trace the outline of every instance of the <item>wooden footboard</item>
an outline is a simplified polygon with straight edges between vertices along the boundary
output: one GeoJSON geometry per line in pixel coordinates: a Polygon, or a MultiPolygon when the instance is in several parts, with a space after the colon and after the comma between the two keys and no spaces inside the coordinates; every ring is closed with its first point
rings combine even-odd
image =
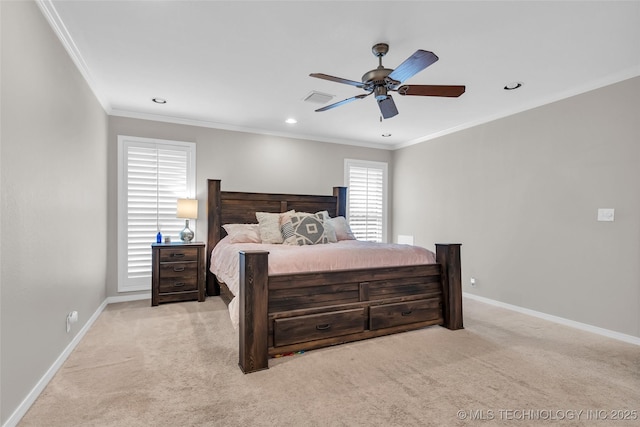
{"type": "Polygon", "coordinates": [[[460,257],[460,244],[437,244],[436,257],[438,264],[268,276],[268,251],[240,252],[240,305],[239,366],[243,372],[248,373],[268,368],[268,358],[277,354],[317,348],[436,325],[442,325],[453,330],[463,328],[460,257]]]}

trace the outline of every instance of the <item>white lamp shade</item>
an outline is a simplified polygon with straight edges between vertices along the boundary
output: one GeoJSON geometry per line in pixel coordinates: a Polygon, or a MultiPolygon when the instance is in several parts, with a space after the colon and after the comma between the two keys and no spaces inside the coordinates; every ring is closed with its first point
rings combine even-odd
{"type": "Polygon", "coordinates": [[[177,199],[177,208],[176,217],[178,218],[197,219],[198,215],[198,199],[177,199]]]}

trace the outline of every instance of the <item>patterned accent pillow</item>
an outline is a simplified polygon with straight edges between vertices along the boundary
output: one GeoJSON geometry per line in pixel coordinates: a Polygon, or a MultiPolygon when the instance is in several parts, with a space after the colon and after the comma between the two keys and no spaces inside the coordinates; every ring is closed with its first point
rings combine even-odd
{"type": "MultiPolygon", "coordinates": [[[[289,223],[293,231],[293,235],[286,238],[284,243],[295,245],[311,245],[329,243],[329,241],[325,233],[324,220],[324,215],[320,213],[312,214],[297,214],[291,214],[289,223]]],[[[290,227],[285,222],[285,227],[290,227]]]]}
{"type": "MultiPolygon", "coordinates": [[[[288,213],[283,213],[280,217],[280,230],[283,240],[283,244],[297,245],[295,238],[295,234],[293,226],[291,220],[291,216],[296,212],[288,213]]],[[[301,215],[307,215],[309,214],[303,213],[298,213],[301,215]]]]}

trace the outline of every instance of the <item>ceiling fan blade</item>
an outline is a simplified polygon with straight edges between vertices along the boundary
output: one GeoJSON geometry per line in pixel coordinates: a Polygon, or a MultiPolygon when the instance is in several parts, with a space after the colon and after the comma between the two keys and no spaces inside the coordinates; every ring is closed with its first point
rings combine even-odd
{"type": "Polygon", "coordinates": [[[350,85],[355,86],[360,88],[364,87],[364,83],[337,77],[336,77],[321,73],[311,73],[309,76],[322,79],[331,81],[350,85]]]}
{"type": "Polygon", "coordinates": [[[400,95],[423,96],[452,97],[458,97],[465,92],[465,86],[447,85],[403,85],[396,90],[400,95]]]}
{"type": "Polygon", "coordinates": [[[320,112],[335,108],[336,107],[349,103],[358,99],[361,99],[366,97],[370,95],[371,93],[370,91],[370,93],[359,95],[349,98],[343,100],[326,106],[315,110],[315,112],[320,112]]]}
{"type": "Polygon", "coordinates": [[[402,63],[392,72],[388,76],[388,78],[401,83],[436,62],[439,58],[432,52],[423,50],[418,50],[402,63]]]}
{"type": "Polygon", "coordinates": [[[389,94],[386,98],[377,100],[381,112],[382,118],[387,119],[393,117],[399,113],[392,98],[389,94]]]}

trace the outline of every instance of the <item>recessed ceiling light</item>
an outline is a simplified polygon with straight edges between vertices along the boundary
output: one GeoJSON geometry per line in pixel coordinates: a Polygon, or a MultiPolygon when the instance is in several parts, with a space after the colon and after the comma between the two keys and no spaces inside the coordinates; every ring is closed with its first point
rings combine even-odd
{"type": "Polygon", "coordinates": [[[165,99],[156,97],[152,99],[153,102],[159,104],[165,104],[168,102],[165,99]]]}
{"type": "Polygon", "coordinates": [[[511,82],[504,86],[504,90],[514,90],[519,88],[522,87],[523,83],[521,82],[511,82]]]}
{"type": "Polygon", "coordinates": [[[287,118],[285,121],[286,123],[291,124],[296,124],[297,122],[298,121],[294,118],[287,118]]]}
{"type": "Polygon", "coordinates": [[[387,138],[385,137],[390,137],[393,135],[390,133],[385,133],[380,136],[387,138]]]}

